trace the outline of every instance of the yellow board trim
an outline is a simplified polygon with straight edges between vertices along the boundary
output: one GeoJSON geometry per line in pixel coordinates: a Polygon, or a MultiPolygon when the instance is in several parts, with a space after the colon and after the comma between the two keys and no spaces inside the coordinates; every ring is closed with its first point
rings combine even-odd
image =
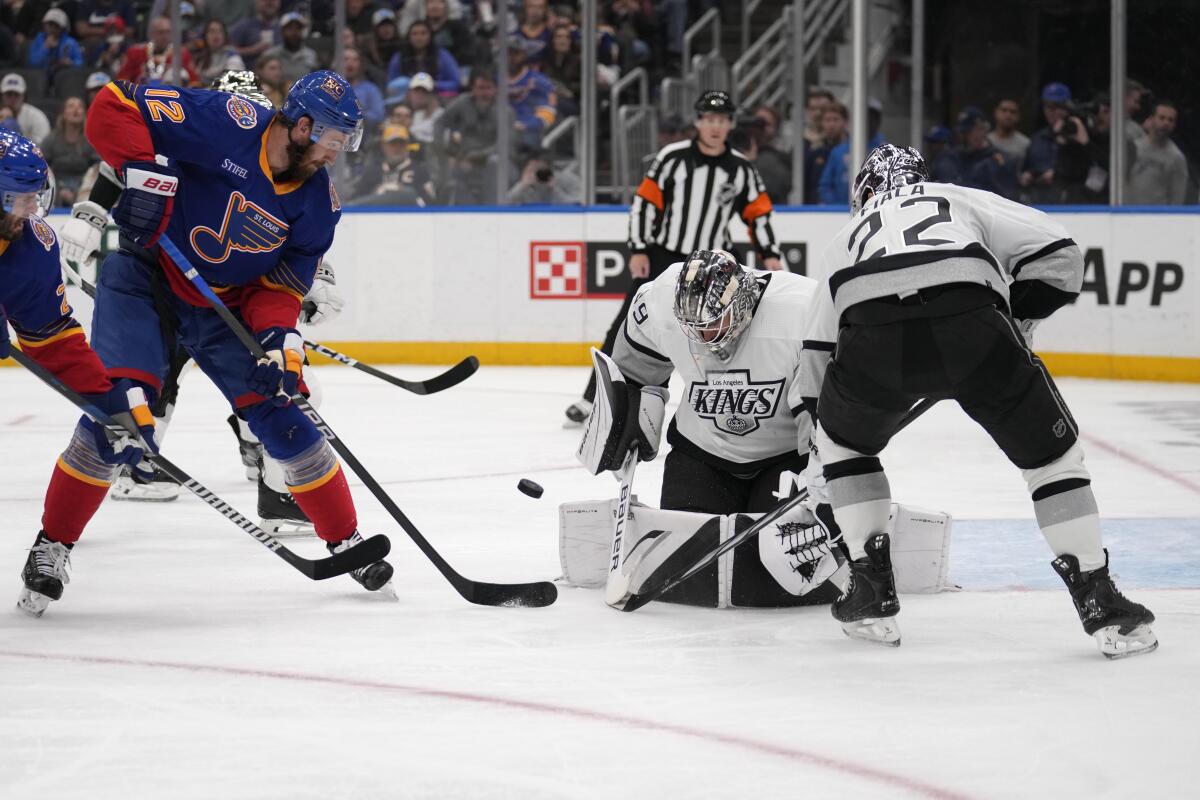
{"type": "Polygon", "coordinates": [[[70,476],[82,482],[99,487],[106,488],[111,485],[111,481],[104,481],[85,474],[77,470],[70,466],[60,457],[57,461],[57,466],[64,472],[70,476]]]}
{"type": "MultiPolygon", "coordinates": [[[[477,355],[482,365],[591,366],[589,348],[600,343],[572,342],[560,343],[518,342],[351,342],[323,341],[324,345],[371,365],[404,364],[452,364],[470,355],[477,355]]],[[[1200,358],[1069,353],[1038,353],[1055,376],[1200,383],[1200,358]]],[[[309,357],[313,364],[322,365],[334,363],[310,350],[309,357]]],[[[0,366],[18,366],[11,360],[0,361],[0,366]]]]}

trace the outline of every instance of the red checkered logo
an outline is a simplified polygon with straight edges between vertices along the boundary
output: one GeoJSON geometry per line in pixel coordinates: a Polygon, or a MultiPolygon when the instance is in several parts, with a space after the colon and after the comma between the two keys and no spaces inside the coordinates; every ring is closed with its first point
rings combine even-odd
{"type": "Polygon", "coordinates": [[[585,244],[581,242],[532,242],[530,248],[530,298],[538,299],[582,298],[585,294],[586,285],[585,274],[585,244]]]}

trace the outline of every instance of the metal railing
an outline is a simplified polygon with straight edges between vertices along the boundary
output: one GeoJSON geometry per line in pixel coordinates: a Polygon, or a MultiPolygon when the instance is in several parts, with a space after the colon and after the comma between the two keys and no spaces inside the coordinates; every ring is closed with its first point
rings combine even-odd
{"type": "Polygon", "coordinates": [[[765,31],[739,58],[732,67],[732,89],[735,101],[743,108],[748,108],[763,102],[776,104],[784,97],[791,69],[790,64],[792,7],[784,7],[782,16],[765,31]]]}
{"type": "Polygon", "coordinates": [[[582,130],[579,116],[572,116],[564,119],[559,122],[544,135],[541,144],[542,149],[553,156],[563,155],[556,148],[560,141],[564,140],[570,135],[571,148],[570,157],[572,161],[578,160],[581,149],[582,130]]]}
{"type": "Polygon", "coordinates": [[[614,183],[620,193],[622,205],[631,202],[634,187],[640,183],[646,169],[645,158],[655,152],[657,141],[657,121],[656,110],[652,105],[621,107],[618,114],[620,127],[624,135],[617,140],[614,164],[614,183]]]}
{"type": "Polygon", "coordinates": [[[695,54],[692,42],[706,31],[710,33],[711,38],[709,50],[705,54],[719,55],[721,43],[721,24],[718,9],[711,9],[685,30],[682,47],[682,75],[685,79],[691,76],[693,69],[692,61],[695,54]]]}
{"type": "Polygon", "coordinates": [[[761,5],[763,0],[743,0],[741,15],[740,46],[740,52],[744,54],[748,51],[751,41],[751,25],[752,19],[755,13],[761,5]]]}
{"type": "MultiPolygon", "coordinates": [[[[624,126],[638,110],[646,110],[654,118],[654,109],[651,105],[649,90],[649,75],[644,68],[638,67],[628,72],[611,85],[609,96],[611,179],[610,186],[604,187],[621,197],[621,202],[628,202],[632,193],[629,187],[629,178],[625,174],[628,170],[623,167],[622,159],[628,159],[632,153],[632,148],[629,142],[625,141],[624,126]],[[621,103],[621,95],[631,88],[636,88],[637,102],[623,107],[621,103]]],[[[655,118],[654,122],[655,128],[658,122],[655,118]]]]}

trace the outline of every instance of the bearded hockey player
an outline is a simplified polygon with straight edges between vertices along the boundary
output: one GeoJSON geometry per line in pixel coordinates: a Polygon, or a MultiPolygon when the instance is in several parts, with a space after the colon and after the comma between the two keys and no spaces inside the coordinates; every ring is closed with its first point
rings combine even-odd
{"type": "MultiPolygon", "coordinates": [[[[258,509],[261,528],[274,534],[315,532],[311,522],[288,491],[282,465],[265,452],[243,419],[232,413],[227,421],[237,439],[240,455],[248,479],[258,483],[258,509]]],[[[99,251],[109,212],[119,199],[123,185],[111,167],[102,162],[99,175],[88,199],[76,203],[59,236],[63,255],[75,265],[82,266],[91,261],[99,251]]],[[[344,306],[331,265],[324,258],[318,267],[312,287],[304,298],[299,319],[300,325],[317,325],[335,318],[344,306]]],[[[180,485],[157,471],[149,480],[141,472],[127,468],[120,469],[109,496],[116,500],[167,502],[179,498],[180,485]]],[[[177,402],[180,377],[193,362],[184,347],[175,347],[164,383],[151,408],[155,419],[157,441],[161,444],[177,402]]],[[[214,80],[211,89],[236,95],[273,111],[254,73],[246,70],[227,70],[214,80]]],[[[321,393],[313,371],[306,375],[305,393],[316,409],[320,407],[321,393]]],[[[168,313],[163,316],[170,329],[163,332],[165,337],[174,340],[174,316],[168,313]]]]}
{"type": "MultiPolygon", "coordinates": [[[[816,282],[787,272],[755,271],[740,265],[728,252],[700,250],[670,268],[636,293],[610,359],[595,353],[600,390],[580,447],[580,458],[592,473],[619,469],[632,447],[643,462],[657,456],[668,381],[675,371],[682,377],[686,392],[666,434],[672,448],[665,460],[660,510],[634,506],[637,531],[625,531],[611,554],[625,569],[628,554],[654,547],[655,558],[640,564],[663,563],[687,538],[706,537],[715,546],[752,521],[746,514],[766,511],[795,490],[808,460],[810,425],[797,391],[802,335],[816,282]]],[[[817,514],[832,518],[815,498],[795,514],[734,549],[731,562],[724,559],[663,596],[664,600],[702,605],[778,607],[830,603],[839,592],[838,584],[830,580],[839,564],[817,514]]],[[[936,562],[941,563],[944,520],[938,531],[936,562]]]]}
{"type": "MultiPolygon", "coordinates": [[[[102,485],[117,464],[138,464],[146,447],[156,451],[153,423],[143,390],[128,379],[111,380],[97,354],[91,349],[68,304],[59,263],[59,247],[53,230],[37,213],[52,204],[47,191],[47,165],[36,143],[5,129],[0,132],[0,282],[0,358],[8,358],[10,345],[7,323],[11,323],[24,353],[119,422],[135,423],[141,434],[139,441],[127,436],[111,439],[107,429],[82,416],[71,443],[58,460],[53,479],[59,486],[71,481],[102,485]]],[[[41,526],[22,572],[23,588],[16,606],[31,616],[41,616],[50,602],[61,597],[74,541],[78,538],[74,508],[48,498],[41,526]]]]}
{"type": "MultiPolygon", "coordinates": [[[[272,456],[283,464],[289,488],[332,553],[361,543],[354,506],[341,465],[323,436],[289,399],[299,386],[303,364],[302,340],[295,328],[303,296],[309,291],[340,216],[340,204],[325,169],[342,152],[356,149],[362,136],[362,114],[352,89],[337,73],[321,71],[306,75],[291,88],[282,108],[274,114],[236,94],[110,82],[98,96],[88,115],[87,138],[125,184],[112,216],[122,231],[121,251],[108,255],[100,271],[93,328],[93,344],[111,376],[129,378],[156,395],[162,388],[174,344],[162,340],[164,309],[176,318],[175,337],[218,388],[272,456]],[[258,362],[157,245],[163,234],[171,238],[260,341],[270,358],[258,362]]],[[[87,464],[74,472],[57,471],[47,494],[47,508],[69,508],[71,541],[75,541],[104,498],[112,471],[87,464]]],[[[388,583],[393,568],[381,560],[351,574],[365,589],[378,591],[388,583]]]]}
{"type": "Polygon", "coordinates": [[[839,231],[822,256],[825,271],[804,344],[810,368],[801,373],[804,400],[818,421],[815,436],[834,516],[850,553],[850,584],[831,609],[849,636],[894,646],[901,642],[887,523],[891,492],[878,456],[910,408],[923,398],[950,398],[985,429],[1026,480],[1038,523],[1055,557],[1051,565],[1066,583],[1086,633],[1095,637],[1102,653],[1109,659],[1149,652],[1157,648],[1152,612],[1120,595],[1109,573],[1096,505],[1075,422],[1045,367],[1029,347],[1034,326],[1080,294],[1084,267],[1080,250],[1063,227],[1043,213],[982,190],[929,182],[924,160],[916,150],[885,145],[871,152],[854,182],[851,220],[839,231]]]}

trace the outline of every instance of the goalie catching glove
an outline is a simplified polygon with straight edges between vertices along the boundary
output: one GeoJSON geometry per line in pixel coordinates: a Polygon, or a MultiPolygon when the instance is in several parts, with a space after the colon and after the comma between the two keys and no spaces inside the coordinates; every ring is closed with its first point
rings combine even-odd
{"type": "Polygon", "coordinates": [[[668,390],[664,387],[635,385],[627,382],[616,363],[608,356],[593,348],[592,354],[597,381],[597,394],[576,456],[592,475],[620,468],[627,453],[636,446],[639,461],[650,461],[656,457],[660,444],[668,390]]]}

